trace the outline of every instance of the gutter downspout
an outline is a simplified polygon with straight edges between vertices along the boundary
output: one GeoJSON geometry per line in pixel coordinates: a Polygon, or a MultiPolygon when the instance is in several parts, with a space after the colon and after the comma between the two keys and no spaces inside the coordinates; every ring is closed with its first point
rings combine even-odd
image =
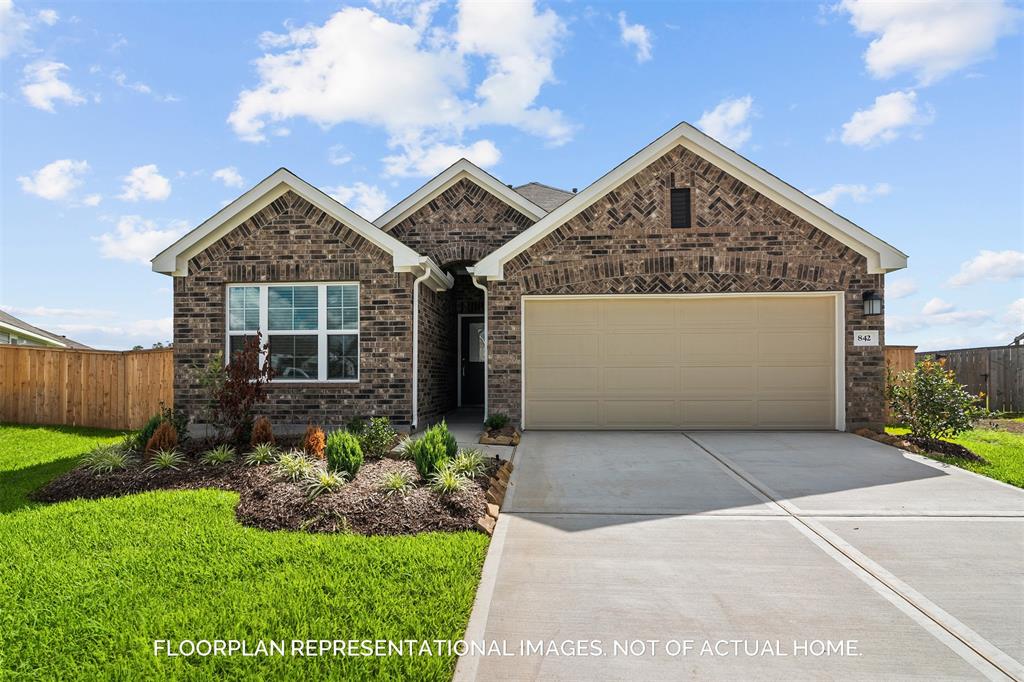
{"type": "Polygon", "coordinates": [[[427,265],[422,276],[415,279],[413,285],[413,307],[412,354],[412,417],[410,430],[414,433],[418,424],[418,312],[419,296],[418,291],[420,283],[429,278],[432,274],[431,267],[427,265]]]}
{"type": "Polygon", "coordinates": [[[478,282],[475,275],[471,275],[470,280],[474,286],[483,291],[484,299],[484,349],[485,363],[484,386],[484,420],[486,420],[489,413],[488,407],[489,403],[488,379],[489,361],[489,324],[488,291],[486,287],[478,282]]]}

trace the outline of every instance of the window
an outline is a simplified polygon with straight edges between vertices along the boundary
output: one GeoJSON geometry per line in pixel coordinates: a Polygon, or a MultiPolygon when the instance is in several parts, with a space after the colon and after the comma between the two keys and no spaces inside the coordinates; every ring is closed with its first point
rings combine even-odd
{"type": "Polygon", "coordinates": [[[670,190],[670,224],[671,228],[691,228],[691,192],[690,188],[674,188],[670,190]]]}
{"type": "Polygon", "coordinates": [[[300,284],[232,285],[228,286],[228,357],[243,348],[247,338],[257,331],[263,334],[276,381],[359,381],[359,285],[354,283],[300,284]]]}

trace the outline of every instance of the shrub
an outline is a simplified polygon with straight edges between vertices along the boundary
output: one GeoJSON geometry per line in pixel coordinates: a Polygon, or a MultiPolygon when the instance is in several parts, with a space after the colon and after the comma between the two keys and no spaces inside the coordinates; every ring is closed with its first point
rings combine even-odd
{"type": "MultiPolygon", "coordinates": [[[[176,435],[175,445],[186,442],[188,431],[188,417],[183,411],[167,407],[161,404],[161,410],[150,418],[138,433],[130,449],[138,451],[150,451],[149,443],[160,425],[166,423],[173,427],[176,435]]],[[[165,449],[173,449],[173,446],[165,449]]]]}
{"type": "Polygon", "coordinates": [[[438,493],[443,495],[461,491],[466,485],[467,479],[457,473],[451,467],[444,467],[433,474],[430,479],[430,485],[431,489],[438,493]]]}
{"type": "Polygon", "coordinates": [[[215,466],[232,462],[235,458],[235,451],[230,445],[221,445],[205,452],[201,456],[200,461],[205,464],[215,466]]]}
{"type": "Polygon", "coordinates": [[[956,381],[954,373],[945,368],[945,359],[936,360],[927,355],[924,360],[917,362],[914,369],[897,375],[889,372],[887,380],[886,395],[893,415],[901,423],[907,426],[913,436],[934,439],[953,436],[973,428],[973,421],[983,416],[984,411],[979,404],[983,396],[974,396],[956,381]]]}
{"type": "Polygon", "coordinates": [[[266,400],[266,385],[274,375],[269,358],[268,345],[261,345],[261,333],[246,339],[243,349],[233,354],[220,374],[213,368],[208,367],[200,377],[210,394],[211,416],[218,429],[226,429],[235,443],[241,445],[249,442],[253,426],[253,411],[256,405],[266,400]],[[261,365],[260,360],[261,349],[267,355],[261,365]]]}
{"type": "Polygon", "coordinates": [[[484,424],[487,429],[492,429],[496,430],[502,428],[508,424],[510,420],[507,414],[501,413],[491,413],[486,419],[484,424]]]}
{"type": "Polygon", "coordinates": [[[149,418],[146,423],[139,431],[132,449],[137,450],[145,450],[149,442],[152,438],[157,429],[163,422],[162,415],[158,413],[149,418]]]}
{"type": "Polygon", "coordinates": [[[331,433],[326,442],[325,453],[329,471],[342,472],[354,478],[363,462],[363,453],[357,437],[349,432],[339,430],[331,433]]]}
{"type": "Polygon", "coordinates": [[[467,449],[462,451],[449,463],[448,468],[460,475],[469,478],[473,478],[484,471],[485,465],[483,454],[479,450],[473,449],[467,449]]]}
{"type": "Polygon", "coordinates": [[[442,469],[456,453],[458,448],[455,440],[447,428],[446,424],[442,421],[426,430],[422,436],[407,446],[413,460],[421,476],[427,478],[442,469]]]}
{"type": "Polygon", "coordinates": [[[176,430],[172,423],[167,421],[162,421],[156,429],[151,438],[146,442],[145,451],[148,453],[159,451],[165,451],[174,450],[178,444],[178,435],[176,430]]]}
{"type": "Polygon", "coordinates": [[[378,457],[383,456],[391,447],[397,434],[391,426],[388,417],[373,417],[366,427],[358,435],[361,448],[366,455],[378,457]]]}
{"type": "Polygon", "coordinates": [[[397,494],[404,497],[414,488],[413,482],[410,476],[403,472],[399,471],[388,474],[384,479],[380,488],[387,496],[397,494]]]}
{"type": "Polygon", "coordinates": [[[398,454],[401,459],[409,460],[413,460],[416,440],[406,435],[398,445],[398,454]]]}
{"type": "Polygon", "coordinates": [[[178,470],[181,465],[185,463],[185,456],[176,449],[167,450],[163,449],[154,452],[151,457],[148,466],[143,470],[150,472],[169,469],[178,470]]]}
{"type": "Polygon", "coordinates": [[[306,483],[306,491],[310,498],[315,498],[324,493],[335,491],[343,486],[346,480],[344,472],[337,472],[318,470],[308,477],[306,483]]]}
{"type": "Polygon", "coordinates": [[[255,446],[265,444],[274,445],[275,441],[270,420],[265,416],[261,416],[254,421],[250,443],[250,445],[255,446]]]}
{"type": "Polygon", "coordinates": [[[314,470],[313,462],[302,451],[295,450],[281,455],[278,460],[277,467],[280,474],[286,479],[295,482],[310,476],[314,470]]]}
{"type": "Polygon", "coordinates": [[[346,422],[345,429],[356,436],[361,436],[364,432],[368,423],[365,418],[358,416],[354,416],[346,422]]]}
{"type": "Polygon", "coordinates": [[[325,435],[323,431],[320,427],[309,425],[306,430],[301,442],[301,449],[308,455],[320,459],[324,459],[324,450],[326,442],[325,435]]]}
{"type": "Polygon", "coordinates": [[[108,474],[116,470],[126,469],[131,461],[131,453],[119,444],[102,444],[96,446],[82,458],[81,462],[84,467],[95,474],[108,474]]]}
{"type": "Polygon", "coordinates": [[[245,464],[249,466],[253,466],[271,463],[277,459],[279,452],[277,448],[272,444],[268,443],[261,443],[253,447],[252,451],[247,454],[244,460],[245,464]]]}

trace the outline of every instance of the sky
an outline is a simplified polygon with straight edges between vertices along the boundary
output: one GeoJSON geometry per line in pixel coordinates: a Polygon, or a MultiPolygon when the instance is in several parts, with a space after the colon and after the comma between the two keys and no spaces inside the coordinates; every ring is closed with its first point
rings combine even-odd
{"type": "Polygon", "coordinates": [[[379,0],[363,4],[331,2],[0,2],[0,307],[38,326],[96,347],[118,349],[172,340],[172,281],[148,265],[154,254],[278,168],[284,166],[371,220],[463,155],[508,183],[541,182],[563,188],[583,188],[684,119],[908,254],[909,268],[886,276],[886,343],[918,345],[921,350],[1008,344],[1024,326],[1024,5],[1004,2],[827,3],[459,2],[379,0]]]}

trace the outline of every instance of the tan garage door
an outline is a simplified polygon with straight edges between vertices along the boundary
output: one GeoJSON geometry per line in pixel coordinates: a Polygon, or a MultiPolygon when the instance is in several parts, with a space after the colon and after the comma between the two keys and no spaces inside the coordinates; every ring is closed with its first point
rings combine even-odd
{"type": "Polygon", "coordinates": [[[835,355],[836,298],[832,296],[535,298],[525,300],[525,427],[535,429],[834,429],[836,424],[835,355]]]}

